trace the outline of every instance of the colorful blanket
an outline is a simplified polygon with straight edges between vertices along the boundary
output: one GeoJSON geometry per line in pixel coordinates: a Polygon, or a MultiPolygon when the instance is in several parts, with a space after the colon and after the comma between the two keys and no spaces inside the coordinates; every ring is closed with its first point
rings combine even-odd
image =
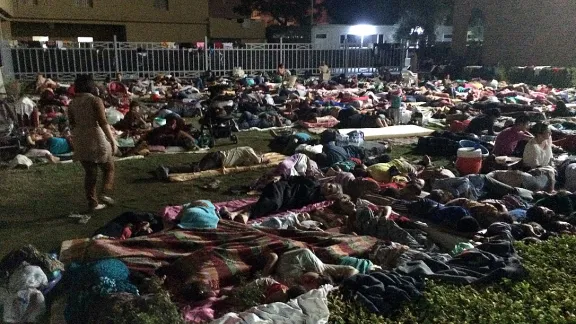
{"type": "MultiPolygon", "coordinates": [[[[267,217],[249,221],[250,224],[256,222],[260,222],[265,219],[272,217],[280,217],[285,216],[291,212],[294,213],[310,212],[320,208],[326,208],[334,203],[331,201],[318,202],[320,203],[311,204],[302,208],[296,209],[291,210],[270,215],[267,217]]],[[[254,203],[259,199],[255,198],[247,198],[238,200],[215,203],[213,204],[219,209],[225,206],[229,211],[234,212],[250,204],[254,203]]],[[[166,220],[173,221],[182,209],[182,206],[167,206],[161,211],[160,215],[166,220]]]]}
{"type": "Polygon", "coordinates": [[[332,128],[339,124],[340,121],[335,118],[331,116],[326,116],[316,122],[312,122],[300,121],[299,124],[303,127],[307,129],[314,128],[332,128]]]}
{"type": "Polygon", "coordinates": [[[286,230],[261,230],[245,225],[228,221],[221,221],[216,230],[176,230],[154,234],[149,236],[132,238],[127,240],[92,240],[88,239],[64,241],[61,250],[61,259],[64,263],[93,261],[108,258],[117,258],[125,262],[130,269],[151,274],[161,267],[170,265],[164,274],[179,280],[179,285],[186,285],[196,283],[215,289],[236,284],[241,277],[250,277],[256,272],[262,270],[265,265],[264,255],[270,252],[280,254],[297,247],[307,247],[314,251],[323,261],[335,263],[342,256],[361,256],[369,252],[378,239],[361,236],[349,236],[341,234],[324,232],[306,232],[286,230]]]}

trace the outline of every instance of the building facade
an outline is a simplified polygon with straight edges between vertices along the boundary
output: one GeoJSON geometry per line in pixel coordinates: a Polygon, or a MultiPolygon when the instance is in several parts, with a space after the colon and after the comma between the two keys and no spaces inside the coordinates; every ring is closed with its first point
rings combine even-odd
{"type": "Polygon", "coordinates": [[[453,28],[453,48],[457,54],[464,56],[472,55],[481,43],[480,59],[478,63],[487,65],[520,66],[541,65],[572,66],[576,65],[576,12],[576,5],[574,1],[558,0],[552,0],[544,2],[535,0],[455,0],[453,28]]]}
{"type": "Polygon", "coordinates": [[[95,41],[112,41],[115,35],[119,41],[142,42],[166,42],[193,43],[204,40],[206,36],[212,39],[221,39],[237,41],[251,41],[265,38],[264,26],[256,22],[247,22],[237,17],[221,15],[212,16],[209,14],[220,12],[215,9],[211,9],[212,3],[216,4],[224,0],[60,0],[0,0],[0,12],[2,20],[2,35],[5,39],[26,40],[42,37],[54,40],[75,41],[80,37],[91,38],[95,41]]]}
{"type": "MultiPolygon", "coordinates": [[[[346,42],[355,46],[365,47],[369,47],[373,44],[378,43],[395,43],[396,41],[394,37],[398,27],[397,25],[348,25],[329,24],[325,25],[317,25],[312,28],[312,42],[315,46],[323,48],[338,48],[343,46],[346,42]]],[[[452,38],[452,26],[438,26],[436,29],[436,42],[451,42],[452,38]]]]}

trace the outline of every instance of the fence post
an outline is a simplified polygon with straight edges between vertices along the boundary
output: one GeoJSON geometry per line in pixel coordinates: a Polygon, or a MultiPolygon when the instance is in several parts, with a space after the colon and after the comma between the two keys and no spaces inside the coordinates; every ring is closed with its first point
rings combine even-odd
{"type": "Polygon", "coordinates": [[[209,51],[208,40],[208,36],[205,36],[204,43],[204,57],[205,71],[209,71],[208,70],[212,71],[212,69],[210,65],[209,56],[209,51]]]}
{"type": "Polygon", "coordinates": [[[12,51],[10,47],[9,41],[2,39],[0,42],[0,52],[2,64],[2,72],[4,80],[3,81],[11,80],[15,78],[14,68],[14,64],[12,58],[12,51]]]}
{"type": "Polygon", "coordinates": [[[279,62],[278,63],[284,64],[283,49],[284,45],[283,47],[283,37],[281,37],[280,40],[279,58],[279,62]]]}
{"type": "Polygon", "coordinates": [[[114,56],[114,60],[116,73],[121,73],[119,63],[119,50],[117,40],[117,35],[114,35],[113,38],[114,56]]]}
{"type": "Polygon", "coordinates": [[[348,40],[346,36],[344,44],[345,48],[344,57],[344,74],[347,78],[348,75],[349,57],[349,51],[348,40]]]}

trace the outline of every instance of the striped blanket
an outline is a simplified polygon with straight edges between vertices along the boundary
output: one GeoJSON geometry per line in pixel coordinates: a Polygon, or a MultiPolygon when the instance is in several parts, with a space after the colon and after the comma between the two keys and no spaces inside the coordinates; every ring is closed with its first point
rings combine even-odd
{"type": "Polygon", "coordinates": [[[221,221],[216,230],[176,230],[123,240],[91,240],[87,239],[66,241],[62,244],[61,259],[64,263],[93,261],[108,258],[117,258],[125,262],[130,269],[150,273],[163,266],[169,265],[169,275],[178,277],[184,284],[199,283],[215,289],[236,284],[239,278],[248,277],[263,269],[265,262],[264,254],[274,252],[279,254],[296,247],[308,247],[327,263],[337,263],[341,256],[361,256],[367,254],[377,240],[371,237],[355,236],[324,232],[306,232],[290,230],[263,230],[230,221],[221,221]]]}

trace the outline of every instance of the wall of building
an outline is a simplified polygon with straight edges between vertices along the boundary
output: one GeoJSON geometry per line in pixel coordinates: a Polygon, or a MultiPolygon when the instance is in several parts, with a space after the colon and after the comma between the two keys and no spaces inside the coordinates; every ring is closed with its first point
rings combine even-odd
{"type": "Polygon", "coordinates": [[[234,12],[234,8],[239,5],[240,5],[241,1],[239,0],[209,0],[209,13],[211,18],[243,18],[234,12]]]}
{"type": "Polygon", "coordinates": [[[50,40],[57,40],[76,41],[78,37],[93,37],[94,41],[112,41],[116,34],[118,41],[126,41],[126,29],[124,25],[98,24],[80,24],[58,23],[40,23],[18,22],[11,22],[11,38],[17,40],[29,40],[34,36],[48,36],[50,40]]]}
{"type": "Polygon", "coordinates": [[[207,24],[206,17],[208,17],[208,0],[168,0],[169,6],[168,10],[158,9],[153,6],[154,0],[142,1],[93,0],[93,8],[76,6],[76,0],[39,0],[38,5],[16,5],[14,8],[14,17],[20,20],[32,19],[39,23],[42,20],[63,20],[72,21],[76,20],[89,21],[98,21],[100,22],[109,21],[164,23],[207,24]]]}
{"type": "MultiPolygon", "coordinates": [[[[341,45],[342,36],[353,34],[353,26],[349,25],[343,25],[332,24],[328,25],[318,25],[313,27],[312,32],[312,41],[316,46],[325,47],[337,47],[341,45]]],[[[396,43],[395,34],[398,27],[397,25],[378,25],[369,27],[371,30],[368,35],[364,37],[364,45],[367,46],[371,43],[396,43]]],[[[452,26],[438,26],[435,32],[436,34],[436,40],[439,42],[450,42],[452,38],[452,26]]]]}
{"type": "Polygon", "coordinates": [[[206,35],[207,29],[206,25],[181,25],[150,23],[125,23],[127,41],[132,42],[179,42],[190,43],[200,41],[204,41],[206,35]]]}
{"type": "Polygon", "coordinates": [[[454,20],[453,48],[461,55],[466,55],[466,38],[469,20],[473,9],[477,8],[483,11],[485,19],[484,39],[482,53],[482,63],[489,65],[501,64],[507,66],[546,65],[571,66],[576,65],[576,14],[576,7],[572,1],[558,0],[549,0],[544,5],[541,1],[533,0],[458,0],[455,5],[454,20]]]}
{"type": "Polygon", "coordinates": [[[3,12],[9,16],[12,16],[13,14],[13,0],[0,0],[0,8],[3,12]]]}
{"type": "Polygon", "coordinates": [[[263,22],[246,19],[234,19],[210,18],[210,39],[236,39],[241,40],[244,42],[263,42],[266,38],[266,28],[263,22]]]}

